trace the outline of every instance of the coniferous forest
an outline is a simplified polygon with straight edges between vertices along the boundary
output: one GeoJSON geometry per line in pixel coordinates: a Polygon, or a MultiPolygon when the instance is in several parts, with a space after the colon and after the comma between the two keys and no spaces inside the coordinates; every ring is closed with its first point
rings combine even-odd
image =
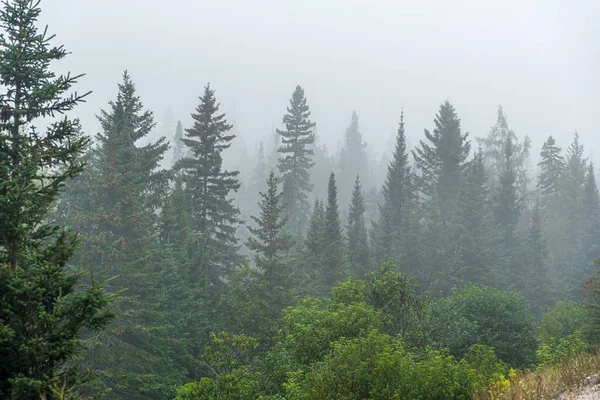
{"type": "Polygon", "coordinates": [[[53,62],[68,58],[68,51],[38,23],[43,4],[29,0],[4,0],[0,18],[0,398],[13,399],[393,399],[450,399],[497,398],[526,373],[560,365],[570,358],[593,353],[600,342],[600,198],[594,168],[576,131],[570,133],[570,146],[561,149],[552,135],[536,150],[528,137],[511,130],[506,110],[499,106],[489,131],[474,136],[462,128],[459,108],[444,99],[413,147],[408,145],[405,123],[412,117],[398,109],[395,139],[387,157],[373,155],[358,112],[348,115],[348,126],[339,130],[340,150],[332,153],[324,146],[311,111],[311,93],[300,86],[290,87],[289,104],[280,104],[281,120],[249,153],[250,164],[242,171],[230,168],[228,150],[238,141],[235,128],[220,106],[219,91],[209,84],[196,90],[197,102],[189,123],[173,121],[168,136],[156,139],[156,118],[139,94],[135,78],[125,70],[114,86],[114,98],[97,113],[100,132],[90,132],[77,120],[77,105],[91,96],[76,75],[54,73],[53,62]]]}

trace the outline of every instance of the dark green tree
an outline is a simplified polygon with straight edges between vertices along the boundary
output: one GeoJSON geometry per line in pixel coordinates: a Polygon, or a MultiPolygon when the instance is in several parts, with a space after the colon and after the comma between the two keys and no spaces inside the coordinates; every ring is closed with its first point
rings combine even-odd
{"type": "Polygon", "coordinates": [[[267,180],[267,189],[265,193],[260,193],[261,199],[259,204],[260,212],[259,217],[251,216],[256,225],[256,228],[248,227],[251,235],[246,244],[249,249],[255,252],[255,263],[262,271],[268,292],[272,294],[274,287],[287,287],[289,283],[289,274],[286,270],[286,266],[282,261],[282,255],[292,247],[293,243],[290,235],[284,232],[285,220],[282,216],[283,210],[281,203],[282,194],[278,192],[276,174],[272,170],[267,180]]]}
{"type": "Polygon", "coordinates": [[[380,217],[374,229],[374,248],[377,264],[387,259],[399,256],[402,234],[408,233],[405,227],[406,220],[413,195],[413,185],[411,171],[408,161],[408,156],[405,133],[404,116],[402,112],[399,124],[393,158],[388,167],[386,178],[383,188],[383,205],[380,209],[380,217]]]}
{"type": "Polygon", "coordinates": [[[346,254],[350,270],[354,276],[360,277],[371,270],[371,263],[369,242],[367,230],[365,222],[365,213],[366,209],[359,176],[357,174],[349,207],[347,228],[346,226],[347,242],[346,241],[347,248],[346,254]]]}
{"type": "Polygon", "coordinates": [[[83,288],[78,282],[82,272],[67,269],[67,264],[75,249],[78,238],[62,226],[50,221],[47,215],[67,181],[82,171],[81,155],[89,139],[79,135],[79,122],[66,117],[56,120],[55,116],[71,110],[86,97],[70,91],[80,76],[57,75],[50,70],[50,65],[66,56],[67,52],[63,47],[50,45],[53,37],[37,30],[40,13],[39,2],[28,0],[2,1],[0,12],[0,57],[2,61],[0,71],[0,318],[0,397],[8,399],[53,399],[74,398],[83,377],[78,366],[70,362],[81,349],[81,335],[84,330],[98,331],[107,324],[112,314],[105,309],[111,299],[95,281],[83,288]],[[45,132],[38,132],[35,123],[44,118],[45,132]]]}
{"type": "Polygon", "coordinates": [[[323,286],[327,291],[331,289],[333,285],[343,279],[343,259],[344,239],[339,214],[337,195],[337,187],[335,179],[335,175],[332,171],[330,175],[327,196],[327,203],[325,209],[325,236],[321,238],[324,248],[324,263],[322,267],[323,286]]]}
{"type": "Polygon", "coordinates": [[[416,164],[421,173],[419,181],[419,187],[424,196],[429,199],[436,197],[441,218],[444,224],[448,223],[456,209],[458,190],[471,146],[467,139],[468,133],[462,134],[460,120],[457,115],[454,107],[447,101],[441,105],[434,121],[435,127],[432,133],[425,129],[425,135],[427,142],[421,140],[418,146],[413,152],[416,164]]]}
{"type": "Polygon", "coordinates": [[[505,169],[499,177],[492,198],[492,209],[498,233],[499,247],[501,254],[500,268],[499,272],[504,283],[509,287],[513,287],[522,281],[524,271],[518,256],[520,253],[517,225],[523,208],[523,202],[521,197],[519,197],[515,169],[513,165],[514,157],[512,143],[509,138],[505,145],[505,160],[503,164],[505,169]]]}
{"type": "Polygon", "coordinates": [[[561,154],[561,148],[556,146],[555,140],[551,135],[543,145],[540,155],[541,160],[538,164],[540,171],[537,186],[540,191],[545,205],[549,202],[548,198],[558,198],[559,194],[559,183],[565,168],[564,158],[561,154]]]}
{"type": "Polygon", "coordinates": [[[305,239],[304,248],[305,253],[304,260],[303,276],[295,278],[309,284],[313,287],[320,284],[320,279],[321,269],[324,264],[326,247],[325,248],[324,238],[326,234],[325,209],[321,200],[317,199],[314,204],[313,209],[305,239]]]}
{"type": "Polygon", "coordinates": [[[208,84],[192,117],[194,121],[193,127],[187,130],[183,141],[192,153],[190,157],[183,158],[175,166],[182,172],[189,204],[191,231],[200,239],[196,254],[199,259],[191,264],[194,270],[190,272],[190,280],[205,290],[205,295],[215,300],[214,292],[223,286],[223,281],[242,260],[238,253],[239,246],[236,236],[236,229],[241,221],[239,217],[240,212],[230,196],[239,189],[238,172],[223,170],[222,152],[228,148],[235,136],[228,133],[232,127],[225,118],[225,114],[219,114],[219,105],[216,101],[213,91],[208,84]]]}
{"type": "Polygon", "coordinates": [[[313,189],[310,180],[310,170],[313,165],[312,158],[314,152],[310,147],[315,141],[314,131],[315,123],[310,121],[310,111],[302,88],[297,86],[290,101],[290,105],[287,109],[287,114],[282,118],[286,129],[276,131],[281,137],[281,146],[277,149],[281,156],[278,162],[278,167],[284,181],[284,199],[286,215],[290,230],[297,237],[302,235],[307,226],[309,210],[308,194],[313,189]]]}
{"type": "Polygon", "coordinates": [[[460,188],[456,218],[453,225],[454,232],[453,239],[454,250],[452,260],[455,264],[452,273],[453,278],[459,281],[480,284],[492,284],[494,268],[497,261],[496,256],[492,221],[488,203],[489,192],[485,170],[483,154],[479,151],[466,168],[464,179],[460,188]]]}
{"type": "Polygon", "coordinates": [[[540,202],[541,201],[537,200],[532,211],[528,228],[527,227],[526,242],[524,248],[524,260],[527,270],[523,280],[519,286],[524,294],[528,299],[534,312],[539,316],[542,312],[544,308],[548,306],[552,300],[552,296],[549,292],[547,264],[548,259],[547,244],[542,229],[542,218],[540,202]]]}

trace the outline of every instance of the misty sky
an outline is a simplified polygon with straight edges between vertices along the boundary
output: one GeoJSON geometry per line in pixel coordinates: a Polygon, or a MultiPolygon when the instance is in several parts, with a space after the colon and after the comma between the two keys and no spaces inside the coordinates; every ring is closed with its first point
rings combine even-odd
{"type": "Polygon", "coordinates": [[[271,131],[273,124],[278,128],[295,85],[303,85],[322,139],[334,151],[355,109],[360,116],[362,132],[369,144],[381,153],[396,128],[403,107],[410,144],[415,144],[422,136],[424,128],[432,129],[434,116],[441,102],[448,98],[455,106],[465,130],[476,136],[484,136],[495,121],[497,104],[502,104],[509,117],[509,124],[520,136],[531,135],[535,163],[542,141],[552,133],[564,147],[570,142],[573,131],[578,130],[589,156],[593,147],[600,155],[600,128],[597,123],[600,106],[600,46],[600,26],[593,24],[600,19],[600,0],[512,0],[494,1],[472,0],[300,0],[42,0],[42,21],[73,54],[61,65],[75,73],[86,72],[78,90],[93,89],[92,97],[77,111],[89,135],[98,130],[94,115],[115,97],[122,70],[128,69],[146,106],[155,112],[159,125],[169,107],[186,126],[206,82],[210,82],[223,109],[249,147],[271,131]]]}

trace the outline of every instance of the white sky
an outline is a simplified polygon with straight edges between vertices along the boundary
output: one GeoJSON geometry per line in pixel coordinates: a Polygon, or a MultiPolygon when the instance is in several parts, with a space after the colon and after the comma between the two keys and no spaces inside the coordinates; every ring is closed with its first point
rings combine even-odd
{"type": "Polygon", "coordinates": [[[431,129],[439,104],[447,98],[455,105],[465,130],[482,137],[495,121],[497,105],[501,103],[508,114],[510,126],[520,135],[531,135],[535,162],[542,141],[552,133],[565,148],[577,129],[589,153],[600,144],[597,117],[600,107],[600,47],[597,42],[600,32],[600,1],[594,0],[451,0],[209,0],[42,0],[42,21],[73,54],[62,64],[74,73],[88,73],[77,89],[94,91],[88,102],[77,111],[90,135],[99,129],[93,116],[113,98],[123,70],[128,69],[146,106],[154,111],[159,124],[169,106],[185,126],[206,83],[210,81],[224,110],[242,138],[251,146],[279,124],[296,83],[304,87],[320,136],[334,150],[355,109],[359,114],[364,137],[380,153],[397,127],[400,111],[404,109],[409,140],[414,144],[422,137],[424,128],[431,129]]]}

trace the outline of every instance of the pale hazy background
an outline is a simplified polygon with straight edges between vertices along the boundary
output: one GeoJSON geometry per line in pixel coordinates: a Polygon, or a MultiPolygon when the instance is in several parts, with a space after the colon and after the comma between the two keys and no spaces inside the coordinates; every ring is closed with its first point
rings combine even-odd
{"type": "Polygon", "coordinates": [[[359,113],[364,139],[380,154],[396,129],[400,112],[404,108],[408,138],[413,145],[422,137],[424,127],[431,130],[439,104],[447,98],[454,104],[463,123],[463,129],[477,136],[484,136],[495,121],[497,104],[503,104],[511,127],[519,136],[530,135],[533,141],[532,167],[536,163],[542,141],[552,133],[565,148],[577,129],[589,155],[599,147],[600,72],[600,23],[600,1],[596,0],[449,0],[299,0],[42,0],[43,20],[73,54],[63,65],[73,72],[88,73],[77,88],[94,90],[88,102],[77,110],[89,135],[99,130],[94,115],[116,96],[116,86],[124,69],[128,69],[146,106],[155,112],[159,126],[169,108],[186,126],[205,84],[210,81],[218,100],[250,150],[279,124],[296,83],[304,87],[321,138],[334,152],[354,109],[359,113]]]}

